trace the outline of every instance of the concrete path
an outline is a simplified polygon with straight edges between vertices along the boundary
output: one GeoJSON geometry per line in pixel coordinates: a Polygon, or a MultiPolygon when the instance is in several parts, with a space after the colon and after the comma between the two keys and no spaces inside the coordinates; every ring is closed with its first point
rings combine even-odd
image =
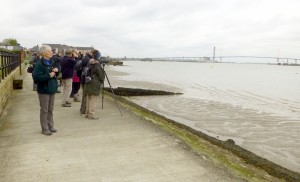
{"type": "Polygon", "coordinates": [[[0,118],[0,181],[6,182],[35,181],[43,182],[48,181],[60,181],[64,182],[85,181],[99,182],[114,181],[208,181],[243,181],[221,167],[215,165],[210,161],[184,148],[184,145],[163,130],[123,109],[123,114],[121,118],[118,108],[112,99],[105,98],[103,111],[100,107],[102,99],[99,99],[99,108],[97,112],[102,117],[98,120],[89,120],[79,115],[80,103],[73,103],[71,108],[61,107],[61,94],[57,94],[54,112],[55,128],[59,131],[51,136],[41,135],[39,120],[39,105],[36,92],[32,91],[32,82],[31,75],[25,73],[23,89],[14,91],[6,109],[0,118]]]}

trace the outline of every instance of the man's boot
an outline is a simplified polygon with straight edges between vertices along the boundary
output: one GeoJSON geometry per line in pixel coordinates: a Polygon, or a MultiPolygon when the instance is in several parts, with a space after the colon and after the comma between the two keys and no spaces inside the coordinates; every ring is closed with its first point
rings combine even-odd
{"type": "Polygon", "coordinates": [[[78,94],[74,94],[74,102],[81,102],[81,100],[79,94],[77,93],[78,94]]]}

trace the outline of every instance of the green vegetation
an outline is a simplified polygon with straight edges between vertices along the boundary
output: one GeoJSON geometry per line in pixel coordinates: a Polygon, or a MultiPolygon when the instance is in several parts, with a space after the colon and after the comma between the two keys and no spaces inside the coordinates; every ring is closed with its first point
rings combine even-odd
{"type": "Polygon", "coordinates": [[[26,57],[24,61],[25,65],[29,64],[30,60],[32,59],[32,55],[28,53],[26,53],[26,57]]]}
{"type": "Polygon", "coordinates": [[[4,38],[3,43],[7,43],[8,45],[15,46],[19,45],[18,41],[16,39],[12,38],[7,38],[9,39],[5,39],[4,38]]]}

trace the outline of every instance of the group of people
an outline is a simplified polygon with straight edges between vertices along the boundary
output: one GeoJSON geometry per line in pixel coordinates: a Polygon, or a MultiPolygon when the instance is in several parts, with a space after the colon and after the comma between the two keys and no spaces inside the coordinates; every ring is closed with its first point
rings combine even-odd
{"type": "Polygon", "coordinates": [[[97,99],[100,94],[105,77],[105,74],[102,66],[98,60],[100,59],[101,55],[98,50],[94,50],[90,53],[86,53],[83,57],[76,49],[69,49],[65,51],[65,55],[61,58],[58,54],[54,54],[50,46],[46,45],[42,45],[33,60],[35,65],[32,75],[34,82],[34,89],[37,91],[40,104],[40,122],[42,130],[41,134],[48,135],[48,136],[58,131],[54,128],[53,115],[53,110],[55,98],[55,95],[58,91],[59,84],[61,84],[62,90],[62,107],[71,107],[70,95],[74,97],[74,101],[80,101],[78,90],[82,87],[82,96],[81,101],[80,114],[89,119],[100,119],[96,114],[96,107],[97,99]],[[87,67],[91,77],[91,82],[85,84],[81,77],[82,71],[84,67],[87,67]]]}

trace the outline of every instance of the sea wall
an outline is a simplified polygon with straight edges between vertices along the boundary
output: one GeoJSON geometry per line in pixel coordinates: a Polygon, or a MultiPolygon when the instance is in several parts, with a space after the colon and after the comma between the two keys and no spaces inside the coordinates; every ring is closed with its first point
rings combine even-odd
{"type": "Polygon", "coordinates": [[[20,67],[17,68],[8,75],[5,79],[1,80],[0,85],[0,115],[4,112],[5,108],[6,105],[11,95],[14,88],[14,80],[18,80],[22,79],[21,77],[21,73],[23,73],[25,65],[23,63],[21,66],[21,70],[20,72],[20,67]]]}

